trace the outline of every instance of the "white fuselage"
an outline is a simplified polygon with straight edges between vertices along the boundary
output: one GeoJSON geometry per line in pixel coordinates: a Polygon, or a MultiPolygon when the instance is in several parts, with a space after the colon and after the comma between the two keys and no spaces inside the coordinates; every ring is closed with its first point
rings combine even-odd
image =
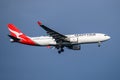
{"type": "MultiPolygon", "coordinates": [[[[70,41],[70,44],[82,44],[95,43],[102,42],[110,39],[110,37],[104,34],[100,33],[88,33],[84,34],[78,34],[68,35],[64,35],[68,37],[67,40],[70,41]]],[[[42,36],[40,37],[29,37],[37,44],[35,45],[41,46],[45,46],[49,45],[49,46],[53,45],[57,45],[56,41],[54,41],[56,40],[49,36],[42,36]]]]}

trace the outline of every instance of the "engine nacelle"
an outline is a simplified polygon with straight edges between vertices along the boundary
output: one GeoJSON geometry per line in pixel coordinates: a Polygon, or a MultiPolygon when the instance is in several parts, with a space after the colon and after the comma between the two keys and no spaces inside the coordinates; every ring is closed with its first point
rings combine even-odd
{"type": "Polygon", "coordinates": [[[81,46],[79,45],[72,45],[68,47],[69,49],[76,50],[80,50],[81,48],[81,46]]]}

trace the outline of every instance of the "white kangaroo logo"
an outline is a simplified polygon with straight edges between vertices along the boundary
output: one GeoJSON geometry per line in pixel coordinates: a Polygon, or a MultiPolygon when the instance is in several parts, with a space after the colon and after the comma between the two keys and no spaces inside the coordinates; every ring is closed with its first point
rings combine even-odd
{"type": "Polygon", "coordinates": [[[24,34],[20,32],[20,33],[13,30],[9,28],[8,28],[11,32],[15,34],[18,39],[22,39],[25,40],[25,39],[20,37],[20,35],[22,35],[24,34]]]}

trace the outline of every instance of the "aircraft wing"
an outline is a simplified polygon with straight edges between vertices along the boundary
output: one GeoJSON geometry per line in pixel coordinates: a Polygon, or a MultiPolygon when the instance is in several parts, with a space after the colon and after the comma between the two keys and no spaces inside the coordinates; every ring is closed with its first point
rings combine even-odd
{"type": "Polygon", "coordinates": [[[40,22],[38,20],[38,25],[42,27],[47,33],[49,35],[54,38],[57,43],[64,42],[70,42],[65,39],[68,37],[55,31],[47,27],[40,22]]]}

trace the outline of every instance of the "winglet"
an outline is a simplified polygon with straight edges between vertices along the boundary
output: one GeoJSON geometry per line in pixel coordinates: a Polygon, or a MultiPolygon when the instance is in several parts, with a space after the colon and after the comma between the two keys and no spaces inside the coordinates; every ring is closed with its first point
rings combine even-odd
{"type": "Polygon", "coordinates": [[[37,22],[39,26],[43,25],[41,24],[43,23],[39,21],[37,22]]]}

